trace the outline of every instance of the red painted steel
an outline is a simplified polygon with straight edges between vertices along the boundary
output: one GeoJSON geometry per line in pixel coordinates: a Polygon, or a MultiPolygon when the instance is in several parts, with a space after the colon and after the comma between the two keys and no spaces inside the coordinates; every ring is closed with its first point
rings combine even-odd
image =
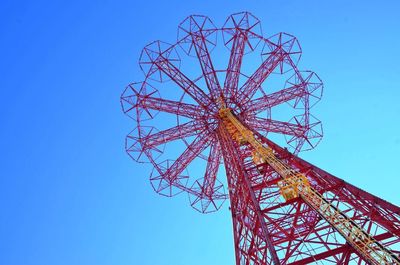
{"type": "Polygon", "coordinates": [[[229,16],[222,28],[217,28],[206,16],[194,15],[184,20],[179,26],[177,43],[171,45],[160,41],[152,42],[144,48],[140,58],[140,65],[145,74],[144,82],[130,84],[121,96],[122,110],[135,121],[135,129],[126,137],[126,151],[137,162],[151,162],[154,169],[150,178],[154,190],[164,196],[171,196],[183,192],[188,192],[191,206],[200,212],[206,213],[218,210],[224,201],[229,197],[233,226],[234,242],[237,264],[366,264],[364,260],[328,222],[304,201],[300,197],[286,201],[279,192],[278,181],[282,178],[267,164],[254,164],[251,146],[237,143],[222,125],[218,113],[222,101],[244,125],[255,134],[258,140],[272,149],[277,157],[307,177],[312,187],[322,194],[326,200],[348,216],[383,245],[398,256],[400,252],[400,208],[352,185],[299,158],[297,154],[301,151],[313,149],[322,138],[322,123],[311,115],[310,110],[321,98],[323,85],[319,77],[312,71],[298,71],[297,64],[302,50],[296,38],[286,33],[279,33],[267,38],[263,37],[259,20],[246,11],[229,16]],[[187,169],[194,166],[196,179],[192,181],[187,169]],[[262,54],[261,62],[256,62],[253,55],[262,54]],[[222,35],[223,45],[217,45],[218,35],[222,35]],[[224,172],[221,167],[225,167],[226,181],[219,179],[224,172]],[[176,160],[172,160],[167,157],[178,153],[176,160]],[[223,183],[227,184],[228,190],[226,194],[223,183]],[[155,123],[163,127],[156,130],[155,123]]]}

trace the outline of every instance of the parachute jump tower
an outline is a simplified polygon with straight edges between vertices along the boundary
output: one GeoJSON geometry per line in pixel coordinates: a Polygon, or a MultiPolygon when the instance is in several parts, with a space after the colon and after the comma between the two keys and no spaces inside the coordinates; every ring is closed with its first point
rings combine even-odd
{"type": "Polygon", "coordinates": [[[296,67],[301,54],[301,49],[296,38],[286,33],[279,33],[267,38],[263,37],[259,20],[246,11],[229,16],[222,28],[216,28],[208,17],[196,15],[189,16],[179,25],[177,42],[172,45],[159,41],[152,42],[143,49],[140,59],[140,65],[145,74],[144,81],[130,84],[121,96],[122,110],[135,121],[136,128],[126,137],[126,151],[135,161],[151,163],[153,170],[150,177],[151,185],[157,193],[169,197],[184,192],[188,194],[191,206],[202,213],[217,211],[228,197],[232,218],[236,264],[400,264],[400,208],[342,180],[298,157],[298,152],[313,149],[322,137],[322,125],[309,111],[321,98],[323,85],[318,76],[310,71],[301,71],[296,67]],[[189,178],[188,168],[192,173],[194,181],[189,178]],[[168,159],[175,155],[175,160],[168,159]],[[153,126],[158,124],[162,129],[153,126]]]}

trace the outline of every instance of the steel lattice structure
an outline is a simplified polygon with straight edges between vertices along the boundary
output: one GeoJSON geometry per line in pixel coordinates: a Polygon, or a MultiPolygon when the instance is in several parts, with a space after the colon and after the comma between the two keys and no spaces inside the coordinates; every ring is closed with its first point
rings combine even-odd
{"type": "Polygon", "coordinates": [[[208,17],[197,15],[188,16],[179,26],[177,42],[173,45],[158,41],[152,42],[144,48],[140,57],[140,65],[145,75],[144,81],[130,84],[121,96],[122,110],[135,121],[136,127],[126,138],[126,151],[137,162],[151,162],[154,169],[149,179],[155,191],[163,196],[172,196],[182,192],[188,192],[191,206],[202,213],[217,211],[224,201],[229,198],[233,224],[236,264],[400,264],[400,208],[352,185],[305,161],[297,156],[300,151],[313,149],[322,138],[321,122],[311,115],[310,110],[321,98],[323,85],[319,77],[311,71],[300,71],[297,66],[301,53],[300,45],[294,36],[281,32],[268,38],[263,37],[259,20],[246,11],[229,16],[222,28],[216,28],[208,17]],[[189,177],[188,168],[194,173],[189,177]],[[156,124],[164,127],[157,130],[156,124]],[[175,160],[168,159],[175,155],[175,160]],[[226,181],[221,179],[226,174],[226,181]]]}

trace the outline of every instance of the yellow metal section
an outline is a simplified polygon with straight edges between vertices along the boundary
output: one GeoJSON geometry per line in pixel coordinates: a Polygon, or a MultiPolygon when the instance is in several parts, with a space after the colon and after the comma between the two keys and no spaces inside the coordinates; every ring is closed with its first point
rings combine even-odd
{"type": "Polygon", "coordinates": [[[274,154],[272,149],[263,145],[261,142],[256,139],[252,132],[248,129],[234,116],[229,108],[222,104],[222,108],[218,111],[224,126],[235,141],[241,145],[248,144],[253,147],[252,158],[254,162],[257,166],[267,162],[282,178],[278,183],[282,196],[287,200],[293,199],[300,196],[305,202],[313,208],[328,222],[365,258],[371,263],[379,265],[384,264],[400,264],[399,260],[394,253],[384,247],[370,235],[360,227],[346,215],[328,201],[317,191],[311,187],[308,180],[305,175],[293,169],[283,161],[277,158],[274,154]]]}
{"type": "Polygon", "coordinates": [[[278,187],[280,188],[280,192],[283,197],[284,197],[286,201],[292,199],[299,197],[300,193],[299,192],[299,187],[308,188],[310,187],[310,185],[307,178],[302,174],[300,173],[295,174],[297,175],[291,176],[291,181],[286,181],[285,179],[281,181],[278,182],[278,187]]]}

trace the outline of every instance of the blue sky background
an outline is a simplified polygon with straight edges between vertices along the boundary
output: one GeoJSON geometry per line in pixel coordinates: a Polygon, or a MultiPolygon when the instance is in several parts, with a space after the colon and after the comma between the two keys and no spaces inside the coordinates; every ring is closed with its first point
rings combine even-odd
{"type": "Polygon", "coordinates": [[[284,31],[297,36],[304,51],[299,68],[315,70],[325,83],[324,98],[313,111],[324,124],[324,139],[316,149],[301,156],[339,177],[399,206],[400,99],[400,5],[398,1],[126,1],[3,1],[0,5],[0,94],[0,265],[92,264],[97,265],[139,264],[148,265],[189,264],[234,264],[231,224],[228,203],[216,214],[202,215],[191,209],[185,195],[169,199],[154,194],[148,180],[150,167],[134,163],[124,152],[124,137],[134,125],[120,110],[119,97],[126,84],[143,79],[137,61],[143,46],[154,40],[175,41],[178,23],[191,14],[206,14],[220,27],[231,12],[250,11],[261,20],[265,36],[284,31]]]}

